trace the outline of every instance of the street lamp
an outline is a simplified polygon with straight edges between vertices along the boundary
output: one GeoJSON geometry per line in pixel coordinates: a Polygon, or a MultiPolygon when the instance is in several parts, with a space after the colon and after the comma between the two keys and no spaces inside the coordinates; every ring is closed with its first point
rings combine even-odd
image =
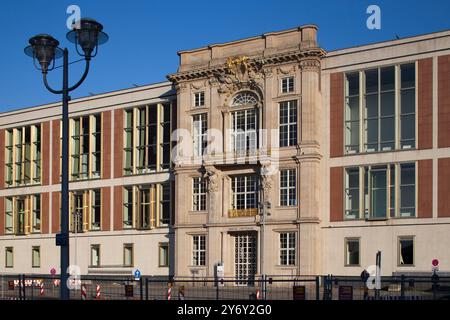
{"type": "Polygon", "coordinates": [[[102,31],[104,27],[95,20],[87,18],[82,18],[79,22],[78,27],[68,32],[66,36],[69,41],[75,44],[76,51],[80,56],[84,57],[85,63],[85,69],[81,78],[77,83],[70,87],[68,81],[68,65],[69,65],[67,48],[59,49],[59,41],[47,34],[39,34],[33,37],[29,41],[29,46],[24,49],[25,54],[33,58],[34,66],[42,72],[43,80],[45,86],[52,94],[62,94],[62,157],[61,202],[61,233],[56,236],[56,244],[61,247],[60,262],[61,266],[60,275],[61,279],[60,290],[60,300],[68,300],[70,297],[67,281],[69,277],[68,271],[69,263],[69,187],[68,156],[69,130],[68,103],[70,100],[69,92],[74,90],[80,86],[85,79],[88,73],[91,58],[97,54],[98,46],[108,41],[108,35],[102,31]],[[56,59],[63,56],[63,81],[61,90],[56,90],[50,87],[47,80],[47,73],[54,69],[56,59]],[[38,62],[39,66],[35,63],[38,62]]]}

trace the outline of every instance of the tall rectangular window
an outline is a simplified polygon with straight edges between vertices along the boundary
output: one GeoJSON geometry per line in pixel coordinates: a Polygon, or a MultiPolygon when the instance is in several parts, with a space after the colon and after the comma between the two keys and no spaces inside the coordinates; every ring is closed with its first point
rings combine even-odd
{"type": "Polygon", "coordinates": [[[26,185],[36,184],[40,183],[41,175],[41,125],[32,125],[6,130],[4,157],[6,170],[5,182],[7,187],[26,185]]]}
{"type": "Polygon", "coordinates": [[[362,167],[346,168],[345,189],[345,219],[359,219],[364,211],[364,218],[375,219],[382,219],[402,217],[416,217],[416,163],[396,163],[398,164],[380,165],[362,167]],[[363,174],[363,180],[360,179],[360,174],[363,174]]]}
{"type": "Polygon", "coordinates": [[[257,110],[254,108],[248,109],[236,111],[231,113],[231,119],[232,123],[231,126],[232,130],[231,133],[232,137],[231,138],[232,149],[234,153],[238,156],[255,155],[258,147],[258,127],[257,110]]]}
{"type": "Polygon", "coordinates": [[[294,169],[288,169],[286,170],[280,170],[280,206],[296,206],[296,170],[294,169]]]}
{"type": "Polygon", "coordinates": [[[345,241],[345,265],[348,266],[359,266],[360,264],[360,242],[359,238],[346,238],[345,241]]]}
{"type": "Polygon", "coordinates": [[[156,171],[165,170],[170,167],[170,145],[171,123],[171,103],[165,103],[163,104],[152,104],[125,110],[124,129],[124,165],[123,169],[125,175],[151,173],[156,171]]]}
{"type": "Polygon", "coordinates": [[[91,115],[71,119],[71,145],[70,149],[71,159],[71,179],[76,180],[100,177],[101,149],[101,114],[91,115]]]}
{"type": "Polygon", "coordinates": [[[5,267],[8,268],[13,268],[14,264],[14,254],[13,247],[6,247],[5,250],[5,267]]]}
{"type": "Polygon", "coordinates": [[[192,179],[193,183],[193,206],[192,210],[195,211],[202,211],[206,210],[207,188],[206,180],[200,177],[196,177],[192,179]]]}
{"type": "Polygon", "coordinates": [[[169,265],[169,243],[160,243],[159,246],[159,256],[158,254],[159,267],[168,267],[169,265]]]}
{"type": "Polygon", "coordinates": [[[125,187],[123,190],[123,228],[125,229],[132,228],[133,226],[133,202],[134,204],[133,197],[133,187],[125,187]]]}
{"type": "Polygon", "coordinates": [[[207,145],[207,114],[205,113],[203,114],[198,114],[193,116],[193,156],[200,156],[204,155],[207,145]]]}
{"type": "Polygon", "coordinates": [[[69,217],[70,225],[70,231],[80,233],[88,231],[101,230],[101,196],[100,189],[93,189],[91,190],[83,190],[70,192],[69,203],[71,213],[69,217]]]}
{"type": "Polygon", "coordinates": [[[360,112],[359,101],[360,97],[359,92],[359,83],[360,79],[359,76],[359,72],[355,72],[346,74],[346,86],[345,109],[345,149],[347,153],[355,153],[359,152],[360,144],[360,112]]]}
{"type": "Polygon", "coordinates": [[[194,93],[194,106],[196,107],[200,107],[205,105],[205,95],[204,91],[202,91],[194,93]]]}
{"type": "Polygon", "coordinates": [[[283,232],[285,233],[280,233],[280,265],[288,266],[291,265],[295,265],[296,263],[296,232],[283,232]]]}
{"type": "Polygon", "coordinates": [[[359,199],[360,195],[359,180],[359,168],[358,167],[354,168],[346,168],[345,191],[345,219],[359,219],[359,199]]]}
{"type": "Polygon", "coordinates": [[[171,213],[171,187],[170,183],[159,184],[160,190],[160,197],[159,201],[160,205],[159,212],[159,226],[162,226],[167,225],[170,223],[171,213]]]}
{"type": "Polygon", "coordinates": [[[96,244],[95,245],[91,245],[91,256],[90,267],[99,267],[100,265],[100,245],[96,244]]]}
{"type": "Polygon", "coordinates": [[[196,266],[205,266],[206,256],[206,236],[204,235],[194,235],[193,237],[192,235],[193,247],[193,265],[196,266]]]}
{"type": "Polygon", "coordinates": [[[32,267],[35,268],[39,268],[40,266],[41,261],[40,254],[40,246],[35,246],[33,247],[32,248],[32,267]]]}
{"type": "Polygon", "coordinates": [[[231,183],[232,181],[232,193],[233,197],[232,206],[233,210],[257,209],[258,195],[258,188],[257,184],[258,180],[255,175],[239,175],[232,177],[231,183]]]}
{"type": "Polygon", "coordinates": [[[41,211],[40,202],[41,204],[40,194],[35,195],[31,195],[8,197],[5,198],[5,234],[26,235],[33,233],[37,233],[41,232],[41,211]]]}
{"type": "Polygon", "coordinates": [[[412,236],[404,236],[400,237],[399,236],[398,245],[398,265],[401,266],[413,266],[414,264],[414,237],[412,236]]]}
{"type": "Polygon", "coordinates": [[[280,125],[279,129],[280,139],[280,147],[293,146],[297,144],[297,100],[292,100],[294,101],[289,101],[281,102],[279,106],[280,110],[280,116],[279,121],[280,125]]]}
{"type": "Polygon", "coordinates": [[[370,69],[360,72],[351,72],[346,74],[345,95],[345,113],[344,117],[345,137],[345,153],[391,151],[397,149],[406,149],[415,148],[416,119],[415,110],[416,89],[415,63],[404,64],[370,69]],[[363,137],[363,144],[361,149],[360,137],[363,137]],[[361,126],[360,120],[364,120],[361,126]]]}
{"type": "Polygon", "coordinates": [[[286,77],[281,79],[281,92],[284,93],[289,93],[294,92],[294,77],[286,77]]]}
{"type": "Polygon", "coordinates": [[[124,267],[132,267],[134,264],[134,248],[133,244],[124,244],[123,247],[124,267]]]}
{"type": "Polygon", "coordinates": [[[416,105],[415,101],[416,93],[415,86],[416,88],[415,71],[415,64],[413,63],[401,65],[400,71],[401,80],[400,99],[400,144],[402,149],[409,149],[415,147],[415,126],[416,121],[415,112],[416,105]]]}

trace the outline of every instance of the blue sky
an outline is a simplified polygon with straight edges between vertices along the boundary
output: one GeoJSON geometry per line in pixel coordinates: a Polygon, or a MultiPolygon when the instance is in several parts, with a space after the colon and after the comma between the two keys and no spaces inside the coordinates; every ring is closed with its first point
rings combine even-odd
{"type": "MultiPolygon", "coordinates": [[[[34,69],[31,59],[23,54],[23,49],[32,35],[39,33],[49,33],[61,42],[61,47],[69,47],[71,61],[78,59],[71,43],[65,39],[68,5],[75,4],[81,8],[81,17],[92,17],[101,22],[110,36],[110,41],[101,47],[98,55],[93,61],[90,74],[81,87],[71,94],[73,98],[131,87],[135,84],[140,85],[164,81],[167,74],[176,71],[178,63],[177,51],[220,42],[224,42],[312,23],[319,25],[319,44],[327,50],[342,48],[385,40],[450,29],[450,0],[408,1],[354,0],[324,1],[278,0],[216,1],[212,0],[168,1],[133,0],[123,1],[91,0],[28,0],[2,0],[0,4],[0,22],[3,44],[0,53],[0,112],[57,101],[61,98],[47,92],[42,83],[40,72],[34,69]],[[378,5],[381,10],[381,30],[369,30],[366,26],[367,17],[366,8],[372,4],[378,5]]],[[[61,68],[50,73],[50,82],[55,88],[61,83],[61,68]]],[[[81,74],[83,65],[79,63],[71,66],[70,75],[73,83],[81,74]]]]}

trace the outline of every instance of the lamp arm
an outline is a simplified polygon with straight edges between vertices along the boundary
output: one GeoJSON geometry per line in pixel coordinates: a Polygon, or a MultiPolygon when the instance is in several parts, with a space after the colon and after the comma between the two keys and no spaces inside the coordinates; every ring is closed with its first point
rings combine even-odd
{"type": "Polygon", "coordinates": [[[43,72],[43,80],[44,84],[48,91],[49,90],[51,93],[56,94],[62,94],[63,92],[63,90],[56,90],[52,89],[48,83],[47,78],[47,73],[43,72]]]}
{"type": "Polygon", "coordinates": [[[69,92],[74,90],[79,87],[86,78],[88,74],[90,65],[90,59],[86,58],[86,60],[85,69],[83,74],[80,80],[73,86],[68,89],[69,92]]]}

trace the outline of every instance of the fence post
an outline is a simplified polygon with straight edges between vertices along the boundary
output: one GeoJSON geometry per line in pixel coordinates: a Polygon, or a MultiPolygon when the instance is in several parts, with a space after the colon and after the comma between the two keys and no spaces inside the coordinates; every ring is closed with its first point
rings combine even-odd
{"type": "Polygon", "coordinates": [[[315,282],[316,284],[316,300],[320,300],[320,280],[319,276],[316,276],[315,282]]]}
{"type": "Polygon", "coordinates": [[[432,277],[431,276],[432,286],[433,296],[433,300],[436,300],[436,297],[437,293],[436,293],[438,285],[439,280],[439,276],[437,275],[436,271],[434,271],[432,277]]]}
{"type": "Polygon", "coordinates": [[[145,300],[148,300],[148,282],[149,282],[148,278],[145,278],[145,300]]]}
{"type": "Polygon", "coordinates": [[[143,300],[143,277],[141,277],[139,278],[140,292],[140,300],[143,300]]]}
{"type": "Polygon", "coordinates": [[[405,298],[405,287],[404,289],[405,275],[403,274],[402,273],[401,278],[400,290],[401,292],[401,300],[404,300],[405,298]]]}

